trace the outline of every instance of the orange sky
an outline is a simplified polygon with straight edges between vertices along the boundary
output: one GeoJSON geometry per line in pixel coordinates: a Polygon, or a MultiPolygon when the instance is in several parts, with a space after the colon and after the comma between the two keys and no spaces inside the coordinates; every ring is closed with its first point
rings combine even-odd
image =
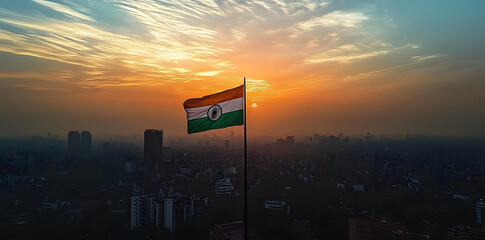
{"type": "MultiPolygon", "coordinates": [[[[413,5],[386,1],[379,4],[365,1],[354,3],[323,1],[248,1],[241,3],[233,1],[168,1],[164,3],[149,0],[73,1],[24,0],[20,1],[1,1],[0,10],[0,136],[41,135],[49,131],[63,136],[70,130],[90,130],[95,135],[122,135],[141,134],[145,128],[161,128],[169,135],[184,135],[186,126],[185,113],[181,104],[188,98],[198,97],[241,85],[245,75],[248,81],[248,118],[250,135],[327,134],[358,134],[368,132],[385,134],[485,135],[484,62],[484,21],[475,21],[482,3],[474,2],[467,6],[448,1],[417,2],[413,5]],[[447,18],[452,12],[455,17],[453,22],[447,18]]],[[[228,131],[215,130],[222,134],[228,131]]]]}

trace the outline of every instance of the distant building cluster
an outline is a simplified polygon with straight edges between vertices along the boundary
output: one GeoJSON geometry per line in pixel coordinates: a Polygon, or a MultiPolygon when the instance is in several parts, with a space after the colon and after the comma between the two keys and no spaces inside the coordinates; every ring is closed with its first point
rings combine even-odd
{"type": "Polygon", "coordinates": [[[140,186],[133,184],[133,194],[130,198],[131,202],[131,229],[146,226],[152,226],[158,228],[164,228],[173,233],[175,232],[177,220],[182,221],[187,225],[191,225],[193,216],[197,214],[201,214],[202,210],[208,205],[208,198],[199,197],[186,195],[176,192],[172,187],[166,195],[162,190],[158,193],[151,193],[145,194],[140,186]]]}
{"type": "MultiPolygon", "coordinates": [[[[163,130],[145,129],[142,138],[135,136],[114,136],[92,148],[92,134],[87,131],[70,131],[66,139],[37,136],[16,142],[0,145],[0,229],[21,234],[39,231],[34,228],[46,226],[53,230],[47,238],[69,238],[70,233],[62,233],[58,226],[87,229],[73,238],[85,238],[94,232],[104,232],[101,238],[125,239],[195,239],[204,238],[215,240],[244,239],[244,222],[236,221],[241,211],[241,155],[242,137],[219,138],[214,135],[164,140],[163,130]],[[92,218],[94,223],[106,218],[111,221],[95,226],[89,222],[92,218]],[[88,158],[95,161],[82,161],[88,158]]],[[[429,139],[409,136],[400,140],[377,138],[368,133],[359,137],[329,136],[266,138],[266,142],[252,145],[247,174],[250,208],[255,217],[250,219],[249,238],[302,239],[354,239],[359,240],[418,239],[474,240],[485,239],[485,206],[483,184],[485,180],[485,167],[482,153],[475,151],[484,145],[472,141],[429,139]]]]}

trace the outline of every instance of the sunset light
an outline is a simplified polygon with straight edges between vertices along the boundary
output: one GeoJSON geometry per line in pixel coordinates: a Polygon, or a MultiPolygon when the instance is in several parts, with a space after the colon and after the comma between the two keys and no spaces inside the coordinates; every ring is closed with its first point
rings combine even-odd
{"type": "Polygon", "coordinates": [[[184,133],[184,115],[181,104],[187,97],[208,94],[241,84],[244,76],[248,81],[248,99],[264,104],[259,112],[247,115],[253,124],[249,134],[285,134],[279,131],[305,118],[305,124],[298,124],[296,131],[309,134],[316,131],[359,133],[369,131],[398,134],[406,132],[465,135],[483,133],[484,108],[470,108],[471,102],[483,102],[482,82],[478,76],[483,70],[482,65],[483,21],[475,21],[472,17],[481,7],[468,7],[466,12],[460,10],[463,6],[455,2],[423,3],[419,10],[427,17],[408,17],[417,10],[405,3],[386,1],[380,3],[360,2],[352,5],[329,1],[167,1],[143,0],[75,1],[22,0],[0,2],[0,70],[1,88],[10,94],[3,94],[0,109],[4,112],[21,112],[3,116],[2,135],[10,135],[25,131],[65,131],[69,125],[91,126],[94,118],[104,126],[96,130],[107,133],[123,128],[126,134],[140,131],[142,122],[175,126],[170,134],[184,133]],[[457,16],[445,29],[439,20],[452,13],[457,16]],[[272,128],[265,127],[274,116],[284,117],[272,128]],[[286,115],[288,107],[297,111],[298,115],[286,115]],[[29,123],[32,118],[38,119],[35,126],[29,123]],[[123,119],[112,124],[112,119],[123,119]]]}
{"type": "Polygon", "coordinates": [[[485,0],[78,0],[0,0],[0,239],[5,240],[30,239],[56,239],[285,240],[390,240],[485,239],[485,0]]]}

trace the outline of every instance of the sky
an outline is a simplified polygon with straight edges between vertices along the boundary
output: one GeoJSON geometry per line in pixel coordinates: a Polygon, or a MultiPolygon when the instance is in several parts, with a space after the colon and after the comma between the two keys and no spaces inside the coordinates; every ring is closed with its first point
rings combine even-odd
{"type": "MultiPolygon", "coordinates": [[[[301,1],[279,0],[268,1],[208,0],[172,1],[138,0],[1,0],[0,5],[0,137],[42,135],[50,132],[64,136],[70,130],[90,130],[94,135],[141,135],[146,128],[164,129],[164,134],[183,137],[186,133],[186,116],[182,104],[187,98],[200,97],[240,85],[247,77],[248,135],[266,135],[359,134],[369,132],[376,134],[414,134],[456,136],[485,135],[485,14],[485,1],[414,0],[406,1],[385,0],[369,1],[301,1]]],[[[241,132],[241,126],[226,130],[214,130],[215,134],[225,134],[229,131],[241,132]]]]}

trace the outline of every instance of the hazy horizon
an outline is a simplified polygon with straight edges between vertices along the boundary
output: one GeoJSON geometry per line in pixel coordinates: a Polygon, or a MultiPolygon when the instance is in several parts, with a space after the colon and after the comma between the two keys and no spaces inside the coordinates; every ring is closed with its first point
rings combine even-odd
{"type": "MultiPolygon", "coordinates": [[[[409,137],[431,139],[470,139],[485,140],[485,135],[434,135],[416,134],[381,134],[370,132],[365,132],[356,134],[336,133],[322,133],[316,132],[312,134],[290,134],[292,133],[277,135],[255,134],[248,134],[249,143],[274,142],[278,139],[286,139],[287,136],[294,137],[297,142],[307,142],[308,138],[316,136],[325,137],[338,137],[354,139],[365,139],[369,133],[372,138],[378,140],[382,139],[397,140],[403,140],[409,137]]],[[[193,134],[184,134],[180,135],[168,134],[166,130],[162,129],[155,130],[162,130],[165,143],[182,141],[207,140],[213,139],[219,141],[230,140],[241,141],[243,138],[243,131],[236,128],[230,128],[228,129],[213,130],[210,132],[205,132],[193,134]]],[[[144,137],[143,132],[123,135],[114,133],[110,134],[98,134],[87,129],[80,130],[78,129],[72,129],[69,131],[77,131],[80,133],[83,131],[90,131],[93,143],[100,144],[111,141],[114,142],[143,143],[144,137]]],[[[56,140],[67,141],[68,131],[64,133],[47,132],[42,134],[31,134],[7,136],[0,136],[0,141],[21,140],[19,141],[56,140]]]]}

